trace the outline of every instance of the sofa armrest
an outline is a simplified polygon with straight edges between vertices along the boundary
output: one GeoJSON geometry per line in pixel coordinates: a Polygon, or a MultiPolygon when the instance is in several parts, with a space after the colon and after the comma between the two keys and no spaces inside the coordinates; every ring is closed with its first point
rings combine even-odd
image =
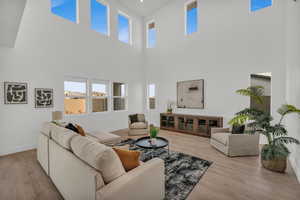
{"type": "Polygon", "coordinates": [[[230,128],[211,128],[211,134],[218,133],[230,133],[230,128]]]}
{"type": "Polygon", "coordinates": [[[97,193],[97,199],[108,200],[114,200],[118,199],[127,200],[141,199],[146,200],[160,200],[164,199],[165,195],[165,177],[164,173],[165,169],[163,160],[156,158],[151,160],[134,169],[100,189],[97,193]]]}
{"type": "Polygon", "coordinates": [[[259,143],[260,135],[258,134],[233,134],[229,136],[228,144],[229,148],[229,153],[231,156],[240,155],[258,155],[259,153],[259,143]]]}

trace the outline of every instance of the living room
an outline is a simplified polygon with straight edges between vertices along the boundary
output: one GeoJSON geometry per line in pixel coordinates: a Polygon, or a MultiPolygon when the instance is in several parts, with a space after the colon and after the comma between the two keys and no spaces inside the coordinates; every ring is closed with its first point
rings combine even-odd
{"type": "MultiPolygon", "coordinates": [[[[150,135],[151,131],[147,129],[144,135],[130,136],[129,116],[136,113],[143,114],[147,123],[158,127],[158,136],[168,140],[170,153],[177,152],[212,162],[191,187],[187,187],[182,181],[184,193],[171,196],[160,195],[167,199],[297,199],[300,195],[299,191],[300,170],[299,145],[293,144],[287,145],[290,152],[286,173],[273,172],[263,167],[259,155],[230,157],[212,145],[209,137],[183,133],[179,130],[164,130],[161,126],[161,114],[170,109],[168,114],[208,118],[213,116],[223,118],[219,128],[229,128],[236,113],[251,106],[249,97],[237,94],[236,91],[251,86],[251,75],[263,75],[271,78],[270,112],[276,124],[282,117],[276,111],[285,104],[300,108],[299,80],[300,70],[299,26],[300,4],[298,0],[193,0],[65,0],[0,0],[0,59],[0,78],[1,82],[0,99],[1,136],[0,147],[0,199],[79,199],[64,191],[67,187],[61,189],[37,161],[36,149],[44,122],[59,121],[78,124],[87,132],[93,133],[97,132],[110,133],[121,137],[120,143],[128,142],[129,147],[140,138],[150,135]],[[196,84],[200,96],[196,108],[179,106],[179,84],[187,81],[196,84]],[[8,99],[9,87],[23,88],[24,99],[8,99]],[[39,92],[50,94],[51,98],[49,105],[36,105],[39,92]],[[17,185],[17,191],[11,192],[12,185],[17,185]],[[102,105],[93,107],[96,102],[102,105]],[[20,171],[27,171],[23,175],[20,171]]],[[[292,113],[287,116],[283,123],[290,137],[300,140],[299,114],[292,113]]],[[[269,140],[261,134],[259,143],[261,149],[269,140]]],[[[134,198],[152,199],[151,194],[134,198]]],[[[151,189],[142,187],[142,191],[151,189]]],[[[206,129],[211,134],[210,126],[206,129]]],[[[168,186],[163,189],[168,193],[168,186]]],[[[113,199],[100,197],[97,199],[113,199]]]]}

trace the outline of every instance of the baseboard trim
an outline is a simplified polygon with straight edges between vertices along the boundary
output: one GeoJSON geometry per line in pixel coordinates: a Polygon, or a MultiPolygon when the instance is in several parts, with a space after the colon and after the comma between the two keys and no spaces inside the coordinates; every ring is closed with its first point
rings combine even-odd
{"type": "Polygon", "coordinates": [[[299,183],[300,183],[300,165],[299,167],[295,159],[296,158],[289,157],[289,160],[292,167],[295,173],[299,183]]]}
{"type": "Polygon", "coordinates": [[[35,145],[30,145],[28,146],[21,146],[17,147],[14,149],[13,149],[6,151],[0,152],[0,156],[5,156],[21,152],[30,150],[35,149],[36,149],[37,146],[35,145]]]}

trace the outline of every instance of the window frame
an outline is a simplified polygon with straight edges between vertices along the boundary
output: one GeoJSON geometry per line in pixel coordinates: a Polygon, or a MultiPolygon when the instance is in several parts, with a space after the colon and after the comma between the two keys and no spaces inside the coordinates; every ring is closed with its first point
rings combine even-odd
{"type": "Polygon", "coordinates": [[[146,48],[152,48],[156,47],[157,41],[157,36],[156,38],[157,34],[156,23],[154,19],[150,20],[146,23],[146,48]],[[154,23],[155,27],[154,25],[155,35],[155,45],[152,47],[150,47],[149,42],[149,29],[150,31],[149,26],[150,24],[154,23]]]}
{"type": "Polygon", "coordinates": [[[252,11],[252,0],[249,0],[249,11],[250,13],[254,13],[262,10],[268,8],[273,7],[274,3],[274,0],[271,0],[271,6],[266,7],[262,8],[261,8],[257,10],[252,11]]]}
{"type": "Polygon", "coordinates": [[[90,108],[89,113],[94,114],[108,113],[112,110],[110,109],[111,105],[111,96],[110,81],[107,80],[91,79],[89,85],[90,86],[89,91],[90,95],[89,96],[90,108]],[[107,99],[107,111],[99,112],[93,112],[93,99],[107,99]],[[107,96],[103,97],[99,97],[93,96],[93,84],[101,84],[106,85],[107,89],[107,96]]]}
{"type": "Polygon", "coordinates": [[[66,81],[67,82],[76,82],[85,83],[86,91],[86,92],[85,96],[66,96],[65,93],[65,86],[64,89],[64,99],[65,101],[66,97],[72,98],[76,98],[85,99],[85,108],[86,108],[84,113],[74,114],[67,114],[65,111],[65,102],[64,105],[64,114],[68,116],[79,116],[88,114],[89,112],[89,80],[85,78],[73,77],[65,77],[64,80],[64,85],[66,81]]]}
{"type": "Polygon", "coordinates": [[[124,12],[119,10],[118,9],[117,16],[117,26],[118,40],[123,43],[131,45],[133,44],[132,29],[133,31],[132,24],[132,20],[130,16],[124,12]],[[121,41],[119,38],[119,15],[121,15],[128,19],[128,23],[129,27],[128,26],[129,31],[128,29],[129,33],[129,41],[128,43],[126,42],[121,41]]]}
{"type": "Polygon", "coordinates": [[[184,35],[187,36],[194,35],[195,32],[196,34],[199,30],[199,4],[198,0],[190,0],[184,3],[184,35]],[[195,2],[197,3],[197,9],[196,7],[197,11],[197,31],[193,32],[190,34],[188,34],[187,29],[187,16],[188,12],[187,8],[191,3],[195,2]]]}
{"type": "Polygon", "coordinates": [[[157,100],[156,102],[157,98],[157,92],[156,88],[157,88],[155,83],[150,83],[148,84],[147,85],[147,109],[150,110],[156,110],[157,108],[157,100]],[[155,90],[154,91],[154,97],[150,97],[150,86],[153,85],[154,85],[155,90]],[[154,98],[155,100],[155,104],[154,108],[150,108],[150,98],[154,98]]]}
{"type": "Polygon", "coordinates": [[[79,17],[80,17],[79,13],[80,15],[79,10],[79,0],[74,0],[76,4],[76,9],[75,13],[76,11],[75,19],[76,17],[75,21],[72,21],[64,17],[61,17],[63,16],[57,14],[52,11],[53,7],[52,9],[52,0],[50,2],[50,10],[51,14],[52,14],[59,17],[64,19],[70,22],[77,24],[79,24],[79,17]]]}
{"type": "MultiPolygon", "coordinates": [[[[110,6],[108,2],[103,0],[94,0],[98,3],[102,4],[107,7],[107,34],[102,33],[95,30],[91,28],[92,30],[96,31],[96,32],[109,37],[111,34],[111,29],[110,31],[111,27],[110,22],[111,21],[110,12],[111,12],[110,10],[110,6]]],[[[91,6],[91,5],[90,5],[90,26],[91,24],[91,20],[92,22],[91,16],[92,14],[91,9],[92,11],[91,6]]],[[[91,4],[91,2],[93,0],[90,0],[90,3],[91,4]]]]}
{"type": "Polygon", "coordinates": [[[114,112],[127,112],[128,110],[128,84],[126,82],[120,81],[112,81],[111,84],[111,110],[114,112]],[[114,96],[114,83],[121,83],[125,85],[125,96],[114,96]],[[125,100],[125,109],[123,110],[115,110],[114,107],[114,99],[116,98],[124,98],[125,100]]]}

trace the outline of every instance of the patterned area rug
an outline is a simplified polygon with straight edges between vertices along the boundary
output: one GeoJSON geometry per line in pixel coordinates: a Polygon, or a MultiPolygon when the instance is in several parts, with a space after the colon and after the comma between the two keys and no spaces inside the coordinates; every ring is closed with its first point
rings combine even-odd
{"type": "Polygon", "coordinates": [[[195,157],[186,154],[173,151],[171,151],[169,156],[166,149],[161,149],[153,151],[140,148],[136,147],[131,147],[130,150],[138,150],[142,152],[141,161],[145,162],[152,159],[152,155],[159,158],[163,159],[165,162],[165,167],[166,183],[165,187],[166,191],[166,200],[185,200],[204,174],[208,168],[212,165],[212,162],[208,161],[195,157]]]}

